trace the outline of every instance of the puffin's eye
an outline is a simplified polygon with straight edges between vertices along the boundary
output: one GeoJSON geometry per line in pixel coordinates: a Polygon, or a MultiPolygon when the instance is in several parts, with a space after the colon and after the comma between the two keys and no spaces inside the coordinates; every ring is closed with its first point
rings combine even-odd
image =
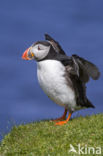
{"type": "Polygon", "coordinates": [[[38,45],[38,50],[41,50],[39,46],[38,45]]]}

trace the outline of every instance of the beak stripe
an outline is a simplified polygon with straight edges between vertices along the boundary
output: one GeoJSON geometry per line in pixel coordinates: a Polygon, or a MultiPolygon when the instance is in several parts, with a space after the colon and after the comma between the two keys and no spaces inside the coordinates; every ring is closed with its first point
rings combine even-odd
{"type": "Polygon", "coordinates": [[[22,59],[26,60],[30,60],[28,56],[28,52],[30,48],[29,48],[27,49],[26,49],[22,56],[22,59]]]}

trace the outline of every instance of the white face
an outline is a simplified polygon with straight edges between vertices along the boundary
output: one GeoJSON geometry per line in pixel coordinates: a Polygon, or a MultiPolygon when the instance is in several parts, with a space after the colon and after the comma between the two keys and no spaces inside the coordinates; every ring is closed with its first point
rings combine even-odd
{"type": "Polygon", "coordinates": [[[40,60],[44,58],[48,55],[50,48],[50,46],[46,46],[42,44],[39,43],[35,45],[30,48],[30,52],[34,54],[34,58],[37,60],[40,60]]]}

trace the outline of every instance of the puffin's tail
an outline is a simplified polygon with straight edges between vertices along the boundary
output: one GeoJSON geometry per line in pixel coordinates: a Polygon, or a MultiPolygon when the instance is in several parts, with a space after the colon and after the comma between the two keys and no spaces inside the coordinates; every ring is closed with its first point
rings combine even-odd
{"type": "Polygon", "coordinates": [[[86,106],[89,107],[95,108],[95,107],[87,98],[86,102],[86,106]]]}

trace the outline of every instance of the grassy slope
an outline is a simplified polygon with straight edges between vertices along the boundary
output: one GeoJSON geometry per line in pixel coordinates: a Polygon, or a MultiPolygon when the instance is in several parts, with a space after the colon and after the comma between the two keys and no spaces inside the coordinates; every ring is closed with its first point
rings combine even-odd
{"type": "MultiPolygon", "coordinates": [[[[48,121],[44,121],[23,125],[18,126],[20,127],[13,127],[12,131],[7,135],[5,137],[0,147],[0,156],[2,155],[6,156],[17,156],[21,155],[28,156],[47,156],[45,155],[52,156],[50,155],[56,156],[60,156],[75,155],[73,154],[68,152],[70,148],[70,144],[72,144],[77,150],[77,146],[80,142],[81,146],[85,146],[86,143],[89,147],[91,146],[96,147],[101,146],[103,147],[103,114],[99,114],[88,117],[90,116],[85,117],[81,117],[72,119],[68,124],[61,126],[54,126],[54,122],[48,121]]],[[[103,153],[103,149],[102,150],[102,155],[103,153]]]]}

